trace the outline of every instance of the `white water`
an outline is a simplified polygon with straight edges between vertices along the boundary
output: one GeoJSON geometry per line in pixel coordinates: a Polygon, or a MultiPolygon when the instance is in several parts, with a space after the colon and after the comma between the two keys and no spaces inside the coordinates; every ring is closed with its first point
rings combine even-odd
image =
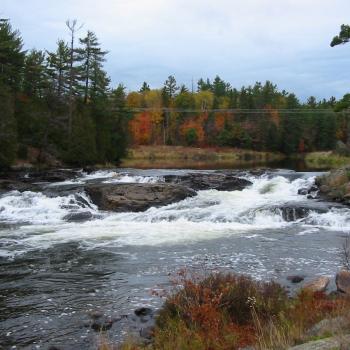
{"type": "MultiPolygon", "coordinates": [[[[19,224],[15,231],[11,227],[0,230],[0,239],[16,239],[20,237],[21,249],[15,253],[12,246],[10,254],[18,253],[32,248],[46,248],[57,243],[76,241],[91,247],[107,245],[123,246],[128,245],[166,245],[207,240],[239,234],[253,237],[262,230],[277,230],[294,226],[302,235],[322,229],[346,232],[350,229],[350,210],[345,208],[331,210],[323,214],[311,212],[307,218],[294,222],[285,222],[280,211],[269,208],[287,203],[312,202],[303,195],[298,195],[298,189],[312,186],[315,177],[303,177],[292,181],[278,174],[273,177],[248,177],[254,184],[242,191],[224,191],[220,192],[215,190],[199,191],[196,197],[189,198],[177,203],[158,208],[153,208],[141,213],[101,213],[92,203],[86,204],[89,199],[84,194],[50,198],[41,193],[27,192],[10,192],[0,197],[0,222],[19,224]],[[64,216],[71,212],[89,212],[99,215],[99,219],[78,223],[65,222],[64,216]]],[[[93,179],[99,179],[106,182],[151,182],[162,181],[162,177],[142,176],[133,176],[102,171],[89,175],[84,175],[76,180],[81,182],[93,179]]]]}

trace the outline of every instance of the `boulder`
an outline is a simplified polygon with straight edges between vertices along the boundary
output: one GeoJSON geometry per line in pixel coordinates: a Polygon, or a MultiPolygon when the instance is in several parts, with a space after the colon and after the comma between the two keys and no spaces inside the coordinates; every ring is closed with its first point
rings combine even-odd
{"type": "Polygon", "coordinates": [[[340,337],[332,337],[313,341],[292,347],[288,348],[290,350],[329,350],[344,349],[348,349],[348,346],[350,342],[350,335],[344,335],[340,337]]]}
{"type": "Polygon", "coordinates": [[[88,211],[83,211],[85,212],[73,212],[69,213],[63,217],[63,220],[70,222],[80,222],[90,220],[93,218],[93,214],[92,213],[88,211]]]}
{"type": "Polygon", "coordinates": [[[136,212],[146,210],[151,207],[155,207],[164,206],[196,195],[195,191],[189,188],[180,185],[160,183],[156,184],[124,183],[126,184],[94,184],[85,186],[85,190],[90,197],[92,201],[100,210],[108,210],[118,212],[125,212],[129,211],[136,212]]]}
{"type": "Polygon", "coordinates": [[[153,310],[150,308],[145,307],[141,307],[139,308],[134,311],[135,315],[140,317],[143,316],[148,316],[153,315],[153,310]]]}
{"type": "Polygon", "coordinates": [[[65,169],[54,169],[54,170],[32,171],[27,174],[26,173],[25,181],[30,182],[60,182],[75,178],[80,175],[80,172],[75,170],[65,169]]]}
{"type": "Polygon", "coordinates": [[[329,204],[325,203],[318,202],[312,201],[314,202],[310,202],[304,201],[306,202],[292,202],[268,208],[268,210],[281,213],[282,216],[285,221],[290,222],[305,218],[313,211],[319,213],[324,213],[328,212],[330,208],[329,204]]]}
{"type": "Polygon", "coordinates": [[[319,188],[319,194],[321,197],[329,199],[333,201],[340,202],[345,204],[350,205],[350,167],[344,167],[339,169],[333,170],[329,173],[320,177],[316,178],[316,184],[319,188]]]}
{"type": "Polygon", "coordinates": [[[346,318],[342,317],[335,317],[337,318],[324,319],[319,322],[313,326],[307,331],[307,335],[311,337],[322,337],[324,334],[335,333],[341,329],[348,327],[349,323],[349,322],[346,318]]]}
{"type": "Polygon", "coordinates": [[[350,271],[344,270],[340,270],[336,275],[336,282],[337,290],[343,293],[350,294],[350,271]]]}
{"type": "Polygon", "coordinates": [[[326,276],[320,276],[304,284],[303,289],[312,292],[324,292],[327,288],[327,287],[330,282],[330,278],[326,276]]]}
{"type": "Polygon", "coordinates": [[[247,180],[230,174],[220,173],[190,173],[182,176],[180,175],[165,175],[164,179],[166,183],[171,183],[180,184],[195,190],[204,190],[213,189],[221,191],[228,191],[241,190],[253,184],[247,180]]]}
{"type": "Polygon", "coordinates": [[[22,192],[27,191],[32,191],[36,189],[36,187],[37,186],[26,183],[19,181],[7,179],[0,179],[0,194],[3,192],[14,191],[18,191],[22,192]]]}
{"type": "Polygon", "coordinates": [[[303,281],[305,277],[304,276],[296,275],[290,275],[292,276],[288,276],[287,279],[289,281],[292,283],[297,284],[295,283],[299,283],[303,281]]]}

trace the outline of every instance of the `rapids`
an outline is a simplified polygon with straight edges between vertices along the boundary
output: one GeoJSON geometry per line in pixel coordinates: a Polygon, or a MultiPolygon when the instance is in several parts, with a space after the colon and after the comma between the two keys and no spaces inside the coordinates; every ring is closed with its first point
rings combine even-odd
{"type": "MultiPolygon", "coordinates": [[[[287,285],[286,275],[300,273],[310,278],[318,274],[334,274],[341,264],[340,251],[344,237],[350,231],[350,209],[321,202],[313,209],[316,200],[307,195],[298,194],[299,189],[312,187],[317,174],[280,170],[257,175],[247,172],[237,174],[253,183],[243,191],[220,191],[212,190],[198,191],[198,195],[177,203],[137,213],[116,213],[99,211],[84,192],[53,196],[45,192],[23,192],[13,191],[2,194],[0,200],[0,348],[48,348],[51,344],[63,349],[92,348],[98,335],[86,325],[89,312],[98,309],[111,316],[119,318],[130,313],[138,305],[160,306],[161,301],[150,291],[169,287],[168,276],[183,267],[203,270],[222,269],[248,274],[261,279],[276,279],[287,285]],[[294,207],[305,206],[310,208],[305,216],[286,221],[283,211],[285,205],[294,207]],[[67,214],[91,212],[91,219],[80,222],[68,222],[67,214]]],[[[145,183],[162,182],[165,174],[183,174],[187,171],[154,170],[131,170],[101,171],[90,174],[81,173],[80,177],[72,180],[44,185],[49,188],[89,182],[120,183],[132,182],[145,183]]],[[[109,330],[109,338],[118,340],[132,326],[123,318],[109,330]]]]}

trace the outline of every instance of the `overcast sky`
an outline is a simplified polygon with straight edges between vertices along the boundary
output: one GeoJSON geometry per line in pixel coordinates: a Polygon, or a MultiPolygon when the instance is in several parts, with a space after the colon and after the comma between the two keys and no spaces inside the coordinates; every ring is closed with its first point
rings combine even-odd
{"type": "Polygon", "coordinates": [[[74,18],[84,25],[81,36],[88,28],[96,33],[108,53],[106,67],[114,85],[121,82],[131,89],[138,89],[143,81],[147,81],[152,87],[159,87],[170,74],[175,75],[177,81],[190,87],[192,78],[196,81],[201,77],[214,77],[216,73],[236,87],[270,79],[281,88],[296,93],[301,99],[314,94],[319,98],[334,96],[339,97],[350,91],[350,44],[331,48],[329,44],[333,36],[338,33],[341,23],[350,24],[350,0],[344,0],[1,0],[0,17],[10,18],[13,26],[21,31],[27,48],[54,49],[57,38],[69,39],[64,20],[74,18]]]}

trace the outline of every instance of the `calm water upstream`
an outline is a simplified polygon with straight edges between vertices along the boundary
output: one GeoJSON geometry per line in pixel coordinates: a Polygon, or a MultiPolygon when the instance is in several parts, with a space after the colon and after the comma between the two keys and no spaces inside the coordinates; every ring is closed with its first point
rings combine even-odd
{"type": "MultiPolygon", "coordinates": [[[[52,197],[40,192],[8,192],[0,196],[0,349],[49,349],[51,345],[63,349],[94,349],[100,334],[89,327],[90,313],[99,310],[117,320],[107,334],[108,338],[118,341],[133,325],[126,317],[138,306],[158,307],[161,303],[160,299],[152,295],[151,291],[169,287],[169,275],[184,267],[202,270],[222,269],[250,275],[260,279],[277,279],[287,285],[286,276],[293,274],[304,274],[309,278],[319,274],[333,275],[341,264],[340,250],[344,237],[350,230],[350,209],[343,207],[330,208],[326,203],[317,203],[325,208],[321,213],[312,209],[306,217],[286,222],[279,208],[287,204],[295,207],[315,204],[315,200],[298,194],[298,189],[311,186],[317,173],[280,170],[257,175],[243,172],[239,174],[254,183],[242,191],[221,192],[214,190],[199,191],[197,196],[174,204],[137,213],[115,213],[99,211],[84,193],[52,197]],[[89,210],[95,219],[83,222],[68,222],[63,218],[71,211],[77,212],[89,210]]],[[[89,175],[83,173],[73,183],[96,181],[113,183],[126,182],[161,182],[165,174],[186,173],[186,170],[129,170],[95,172],[89,175]]],[[[66,186],[66,182],[51,184],[45,186],[66,186]]]]}

